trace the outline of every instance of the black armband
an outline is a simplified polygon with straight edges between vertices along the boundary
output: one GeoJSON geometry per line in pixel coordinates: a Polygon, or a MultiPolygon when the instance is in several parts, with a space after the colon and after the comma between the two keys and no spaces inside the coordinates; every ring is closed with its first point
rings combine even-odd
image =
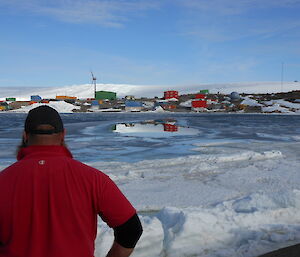
{"type": "Polygon", "coordinates": [[[140,237],[141,236],[143,231],[141,223],[139,218],[137,214],[133,215],[128,221],[121,225],[114,228],[114,233],[115,241],[123,247],[126,248],[134,248],[140,237]]]}

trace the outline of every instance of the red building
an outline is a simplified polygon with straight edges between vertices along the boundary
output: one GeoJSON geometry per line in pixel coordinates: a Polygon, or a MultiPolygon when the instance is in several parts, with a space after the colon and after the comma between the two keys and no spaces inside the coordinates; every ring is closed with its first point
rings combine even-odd
{"type": "Polygon", "coordinates": [[[164,99],[169,99],[174,98],[178,99],[179,97],[178,91],[165,91],[164,94],[164,99]]]}
{"type": "Polygon", "coordinates": [[[196,94],[195,97],[195,99],[205,99],[206,97],[206,95],[204,94],[196,94]]]}
{"type": "Polygon", "coordinates": [[[192,107],[195,108],[207,108],[207,101],[203,100],[194,100],[196,101],[192,101],[192,107]]]}
{"type": "Polygon", "coordinates": [[[164,110],[173,110],[177,108],[177,106],[176,105],[168,104],[163,104],[162,107],[164,110]]]}

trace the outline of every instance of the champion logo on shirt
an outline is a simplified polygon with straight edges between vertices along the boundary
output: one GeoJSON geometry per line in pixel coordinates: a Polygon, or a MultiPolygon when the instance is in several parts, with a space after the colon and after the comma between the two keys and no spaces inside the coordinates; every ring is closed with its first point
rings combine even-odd
{"type": "Polygon", "coordinates": [[[39,162],[37,162],[41,165],[44,165],[45,164],[45,160],[39,160],[39,162]]]}

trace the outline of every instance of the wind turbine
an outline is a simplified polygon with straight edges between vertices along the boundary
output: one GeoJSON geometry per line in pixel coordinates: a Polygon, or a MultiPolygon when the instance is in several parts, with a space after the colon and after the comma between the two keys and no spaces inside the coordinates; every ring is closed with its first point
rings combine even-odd
{"type": "Polygon", "coordinates": [[[97,87],[96,83],[97,85],[96,80],[97,80],[92,71],[91,70],[92,80],[92,85],[94,85],[94,98],[96,98],[96,85],[97,87]]]}

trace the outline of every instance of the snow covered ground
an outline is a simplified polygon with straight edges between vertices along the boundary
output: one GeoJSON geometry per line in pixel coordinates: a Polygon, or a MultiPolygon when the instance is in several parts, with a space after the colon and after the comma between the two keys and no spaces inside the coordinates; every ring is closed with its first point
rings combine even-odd
{"type": "MultiPolygon", "coordinates": [[[[229,94],[235,91],[239,93],[269,93],[286,92],[294,90],[300,90],[300,82],[246,82],[242,83],[211,84],[183,85],[139,85],[117,84],[97,84],[97,90],[111,91],[116,92],[118,97],[123,97],[127,95],[133,95],[137,97],[153,97],[155,96],[162,97],[165,90],[178,90],[182,94],[199,92],[199,90],[205,89],[209,89],[210,92],[214,93],[221,92],[219,93],[229,94]]],[[[0,87],[0,101],[8,97],[15,97],[19,100],[29,100],[31,95],[39,95],[43,98],[47,99],[50,98],[54,98],[58,95],[62,95],[75,96],[79,98],[89,98],[94,96],[94,87],[90,84],[85,84],[83,85],[74,85],[58,87],[37,88],[31,87],[0,87]]]]}
{"type": "MultiPolygon", "coordinates": [[[[143,223],[144,233],[133,255],[137,257],[195,256],[208,257],[253,257],[278,248],[300,242],[300,178],[299,174],[300,162],[300,121],[298,115],[194,114],[164,114],[147,113],[141,114],[111,113],[98,113],[94,114],[62,114],[68,133],[67,143],[76,158],[97,168],[108,174],[120,187],[136,208],[143,223]],[[177,126],[176,131],[168,132],[168,124],[177,126]]],[[[0,170],[14,161],[14,153],[26,114],[6,113],[0,115],[4,122],[0,123],[0,170]]],[[[113,233],[105,224],[99,222],[99,235],[96,242],[96,257],[103,257],[112,243],[113,233]]]]}
{"type": "MultiPolygon", "coordinates": [[[[185,86],[183,89],[178,86],[173,87],[165,86],[130,85],[118,84],[98,84],[98,90],[105,90],[117,92],[117,97],[123,97],[127,95],[144,96],[157,96],[162,97],[165,90],[178,89],[180,94],[200,92],[198,91],[207,87],[213,94],[218,92],[228,94],[232,92],[245,93],[269,93],[286,92],[300,89],[300,82],[250,82],[248,83],[235,83],[221,84],[197,85],[185,86]]],[[[57,88],[58,87],[46,88],[8,88],[0,87],[0,100],[3,100],[7,97],[15,97],[19,100],[29,100],[31,95],[39,95],[44,99],[54,98],[58,95],[76,96],[78,98],[86,98],[93,97],[94,89],[89,83],[84,85],[76,85],[57,88]]],[[[262,107],[262,112],[267,113],[272,113],[276,112],[283,113],[300,114],[300,103],[292,103],[282,100],[276,100],[263,103],[259,103],[254,99],[248,96],[243,99],[242,104],[252,106],[258,106],[262,107]]],[[[79,109],[79,107],[70,104],[64,103],[50,102],[50,105],[58,111],[62,113],[69,113],[75,109],[79,109]]],[[[31,109],[39,105],[40,104],[29,105],[13,111],[16,112],[27,112],[31,109]]],[[[180,104],[182,106],[187,107],[191,107],[192,100],[189,100],[180,104]]],[[[158,112],[163,112],[162,108],[155,110],[158,112]]],[[[99,112],[104,110],[92,110],[90,111],[99,112]]]]}
{"type": "MultiPolygon", "coordinates": [[[[281,99],[269,101],[263,101],[260,103],[256,100],[248,96],[243,97],[241,104],[243,105],[252,106],[256,106],[261,107],[261,113],[279,113],[300,114],[300,103],[294,103],[281,99]]],[[[37,107],[41,105],[48,105],[55,109],[61,113],[72,113],[75,109],[80,109],[80,107],[63,101],[51,101],[47,104],[41,103],[37,103],[27,106],[22,106],[21,108],[9,111],[9,112],[22,113],[28,113],[32,109],[37,107]]],[[[87,111],[94,112],[119,112],[123,110],[117,109],[113,108],[109,109],[95,109],[91,108],[87,111]]],[[[179,105],[186,107],[191,107],[192,103],[192,99],[182,103],[179,105]]],[[[154,111],[157,112],[165,112],[161,106],[157,106],[154,111]]],[[[239,111],[242,112],[244,111],[239,111]]]]}
{"type": "Polygon", "coordinates": [[[47,105],[55,109],[56,110],[61,113],[71,113],[74,111],[72,110],[80,109],[80,107],[66,102],[64,101],[50,101],[50,102],[46,104],[44,103],[36,103],[26,106],[22,106],[21,108],[9,111],[9,112],[22,113],[27,113],[32,109],[33,109],[42,105],[47,105]]]}

